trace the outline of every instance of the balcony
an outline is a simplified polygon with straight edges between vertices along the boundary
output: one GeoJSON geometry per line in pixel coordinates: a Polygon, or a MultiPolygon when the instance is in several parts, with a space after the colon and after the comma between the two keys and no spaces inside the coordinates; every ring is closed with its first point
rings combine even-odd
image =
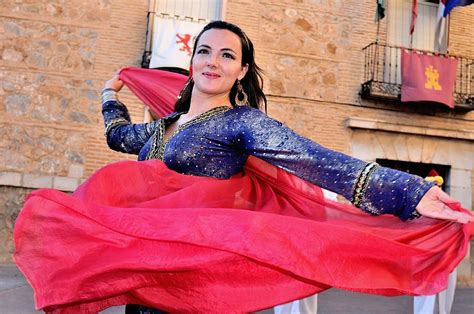
{"type": "MultiPolygon", "coordinates": [[[[360,93],[362,98],[367,99],[375,99],[389,101],[400,102],[401,94],[401,49],[411,50],[410,49],[401,47],[387,45],[374,42],[363,48],[365,56],[364,63],[364,81],[360,93]]],[[[474,110],[474,59],[459,56],[455,56],[458,60],[457,74],[453,96],[454,96],[455,108],[450,109],[441,104],[433,103],[425,103],[431,108],[437,108],[459,112],[466,112],[474,110]]],[[[424,51],[422,53],[433,54],[433,52],[424,51]]]]}

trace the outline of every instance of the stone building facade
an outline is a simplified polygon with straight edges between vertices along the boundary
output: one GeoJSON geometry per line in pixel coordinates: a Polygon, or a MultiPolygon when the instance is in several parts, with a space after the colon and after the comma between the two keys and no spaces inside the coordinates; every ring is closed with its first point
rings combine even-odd
{"type": "MultiPolygon", "coordinates": [[[[71,191],[98,168],[108,163],[125,158],[136,158],[110,151],[104,140],[99,95],[105,80],[123,66],[140,66],[145,43],[146,19],[149,4],[147,0],[118,0],[24,1],[4,0],[0,11],[0,263],[10,263],[13,250],[12,233],[15,218],[20,210],[24,196],[33,189],[45,187],[71,191]]],[[[474,112],[428,110],[420,111],[412,107],[398,105],[381,100],[370,100],[359,97],[364,70],[364,55],[362,48],[374,41],[377,29],[374,19],[375,1],[309,0],[226,0],[223,6],[222,18],[242,26],[255,45],[258,64],[265,70],[265,90],[269,100],[268,113],[302,134],[328,147],[370,161],[382,159],[449,165],[451,169],[447,185],[451,194],[462,201],[463,206],[472,210],[474,178],[474,112]]],[[[450,53],[474,58],[474,5],[454,10],[450,15],[450,53]]],[[[143,121],[144,108],[127,90],[119,96],[128,105],[133,121],[143,121]]],[[[474,284],[474,267],[468,255],[460,267],[459,278],[463,284],[474,284]]],[[[385,18],[380,25],[380,38],[384,38],[387,27],[385,18]]]]}

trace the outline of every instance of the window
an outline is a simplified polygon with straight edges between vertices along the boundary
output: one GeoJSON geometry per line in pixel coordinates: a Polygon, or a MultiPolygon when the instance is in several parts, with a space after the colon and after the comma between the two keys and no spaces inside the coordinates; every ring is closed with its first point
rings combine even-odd
{"type": "MultiPolygon", "coordinates": [[[[437,51],[440,46],[435,44],[438,24],[438,9],[439,5],[437,0],[424,0],[418,1],[417,17],[413,37],[410,34],[410,29],[412,14],[412,0],[393,0],[388,2],[387,31],[387,44],[396,46],[429,51],[437,51]]],[[[399,50],[392,49],[385,52],[385,60],[386,68],[384,72],[384,81],[401,84],[400,62],[400,58],[399,50]]],[[[441,46],[446,47],[446,40],[447,36],[444,36],[441,46]]],[[[443,24],[445,35],[447,31],[446,28],[447,23],[443,24]]]]}
{"type": "Polygon", "coordinates": [[[219,19],[221,18],[222,4],[222,0],[158,0],[155,4],[154,11],[157,16],[172,16],[178,18],[189,18],[197,20],[204,20],[206,21],[219,19]]]}
{"type": "MultiPolygon", "coordinates": [[[[389,2],[388,14],[387,43],[390,44],[405,47],[411,47],[411,37],[409,33],[412,14],[412,0],[395,0],[389,2]]],[[[415,29],[413,35],[412,48],[422,50],[435,51],[435,36],[437,24],[438,8],[438,1],[432,1],[422,0],[418,2],[418,12],[415,29]]]]}

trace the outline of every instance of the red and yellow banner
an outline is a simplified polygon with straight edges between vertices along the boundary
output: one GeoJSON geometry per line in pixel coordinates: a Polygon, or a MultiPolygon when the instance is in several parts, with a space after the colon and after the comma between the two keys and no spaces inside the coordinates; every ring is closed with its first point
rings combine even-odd
{"type": "Polygon", "coordinates": [[[441,103],[454,109],[454,102],[453,93],[456,79],[457,59],[448,57],[423,54],[402,50],[401,67],[402,65],[402,77],[401,100],[404,102],[431,101],[441,103]]]}

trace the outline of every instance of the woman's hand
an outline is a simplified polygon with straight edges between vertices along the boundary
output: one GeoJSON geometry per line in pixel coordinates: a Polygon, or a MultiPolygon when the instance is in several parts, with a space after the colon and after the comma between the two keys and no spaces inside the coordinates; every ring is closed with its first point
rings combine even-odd
{"type": "Polygon", "coordinates": [[[463,212],[453,210],[446,205],[452,203],[459,203],[444,192],[437,186],[433,186],[423,197],[420,201],[416,208],[416,209],[421,215],[432,218],[448,220],[454,221],[462,223],[474,222],[474,215],[463,212]]]}
{"type": "Polygon", "coordinates": [[[119,92],[122,88],[124,84],[122,80],[119,79],[119,75],[117,74],[115,74],[112,78],[105,83],[104,89],[109,88],[113,89],[114,91],[119,92]]]}

